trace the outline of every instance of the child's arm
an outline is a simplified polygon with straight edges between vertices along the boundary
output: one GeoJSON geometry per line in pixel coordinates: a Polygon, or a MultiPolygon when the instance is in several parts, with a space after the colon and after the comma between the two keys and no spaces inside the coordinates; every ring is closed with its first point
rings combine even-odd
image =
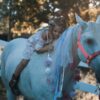
{"type": "Polygon", "coordinates": [[[46,45],[42,48],[41,48],[38,50],[35,51],[38,53],[43,53],[49,51],[53,51],[54,47],[53,48],[53,43],[49,43],[51,44],[46,45]]]}

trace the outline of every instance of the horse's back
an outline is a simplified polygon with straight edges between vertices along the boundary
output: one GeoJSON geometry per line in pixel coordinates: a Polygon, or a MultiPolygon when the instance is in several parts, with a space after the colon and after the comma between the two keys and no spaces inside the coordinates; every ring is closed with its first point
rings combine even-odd
{"type": "MultiPolygon", "coordinates": [[[[14,71],[16,67],[17,64],[18,66],[18,64],[22,58],[23,52],[25,48],[26,44],[26,39],[22,38],[17,38],[19,39],[15,39],[7,43],[6,47],[4,49],[2,54],[1,61],[2,66],[1,67],[3,72],[5,72],[5,76],[7,76],[8,80],[10,80],[11,76],[14,71]]],[[[2,73],[3,74],[4,76],[4,73],[2,73]]]]}
{"type": "MultiPolygon", "coordinates": [[[[47,58],[47,52],[42,54],[38,54],[35,52],[33,52],[32,56],[29,63],[28,64],[23,71],[20,76],[20,80],[18,85],[19,87],[19,88],[24,95],[28,97],[32,97],[33,99],[33,92],[35,97],[36,96],[37,98],[37,94],[40,94],[42,99],[42,95],[44,95],[46,93],[49,98],[51,97],[50,94],[51,94],[49,89],[47,88],[49,87],[46,80],[47,77],[45,71],[45,62],[47,58]],[[45,87],[46,91],[44,89],[45,87]]],[[[26,40],[24,39],[16,39],[8,43],[4,50],[3,54],[2,55],[2,62],[5,63],[5,66],[2,67],[2,72],[5,72],[3,73],[2,73],[2,77],[6,79],[4,80],[7,86],[8,86],[8,82],[9,82],[17,66],[20,62],[23,57],[23,53],[25,49],[26,45],[26,40]]],[[[53,56],[54,52],[52,52],[51,56],[53,56]]]]}
{"type": "Polygon", "coordinates": [[[5,47],[2,54],[2,58],[6,58],[3,61],[6,61],[7,58],[10,54],[12,54],[13,52],[16,52],[16,55],[19,54],[21,51],[23,51],[23,49],[25,48],[26,45],[26,39],[22,38],[15,39],[7,43],[7,45],[5,47]],[[16,51],[17,51],[17,52],[16,51]],[[20,52],[19,51],[20,51],[20,52]]]}

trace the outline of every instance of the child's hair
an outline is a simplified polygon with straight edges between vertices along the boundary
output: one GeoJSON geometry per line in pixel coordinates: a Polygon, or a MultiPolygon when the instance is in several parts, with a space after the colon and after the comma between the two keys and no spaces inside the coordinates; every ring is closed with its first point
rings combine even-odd
{"type": "Polygon", "coordinates": [[[62,27],[63,30],[67,29],[66,28],[66,21],[65,17],[61,16],[59,17],[58,17],[50,19],[49,23],[49,27],[52,28],[55,26],[59,26],[62,27]]]}

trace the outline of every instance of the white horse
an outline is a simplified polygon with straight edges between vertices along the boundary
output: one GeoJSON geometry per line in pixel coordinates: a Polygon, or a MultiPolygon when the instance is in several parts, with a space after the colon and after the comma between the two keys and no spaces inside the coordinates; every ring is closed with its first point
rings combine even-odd
{"type": "MultiPolygon", "coordinates": [[[[76,79],[77,81],[77,77],[75,77],[77,71],[76,70],[78,64],[80,60],[81,60],[90,64],[94,69],[96,73],[98,80],[100,79],[100,67],[99,69],[100,63],[100,57],[98,51],[100,51],[100,18],[97,19],[96,23],[90,22],[87,23],[77,16],[77,18],[78,24],[69,28],[65,30],[61,37],[55,42],[54,47],[54,51],[50,53],[52,60],[51,67],[50,65],[51,71],[50,69],[48,73],[47,67],[45,61],[46,63],[48,53],[38,54],[34,51],[33,54],[28,65],[26,67],[22,72],[18,83],[18,88],[20,91],[21,95],[22,95],[28,100],[51,100],[56,99],[57,96],[59,92],[62,92],[62,96],[64,96],[60,99],[63,100],[65,96],[67,100],[71,100],[71,96],[73,95],[73,84],[74,86],[76,79]],[[93,59],[88,59],[87,55],[91,55],[93,59]],[[63,74],[60,74],[60,69],[62,70],[61,73],[63,74]],[[96,55],[94,56],[96,57],[92,56],[92,54],[96,55]]],[[[15,39],[9,42],[8,42],[3,51],[1,61],[1,76],[7,91],[7,99],[10,100],[14,100],[16,99],[16,95],[14,95],[9,86],[9,82],[17,66],[23,57],[23,52],[26,46],[26,41],[28,40],[21,38],[17,39],[15,39]]]]}

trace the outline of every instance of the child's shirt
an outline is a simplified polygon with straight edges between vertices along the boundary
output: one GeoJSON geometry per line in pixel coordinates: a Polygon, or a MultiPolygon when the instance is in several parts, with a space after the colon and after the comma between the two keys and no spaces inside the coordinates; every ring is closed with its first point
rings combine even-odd
{"type": "MultiPolygon", "coordinates": [[[[43,34],[47,34],[48,33],[48,28],[44,28],[42,29],[41,29],[35,33],[35,34],[28,38],[27,43],[27,44],[24,54],[24,59],[30,59],[34,50],[40,50],[38,49],[45,47],[43,46],[49,42],[47,40],[43,40],[42,36],[43,34]]],[[[48,36],[49,35],[47,35],[47,36],[48,36]]]]}

